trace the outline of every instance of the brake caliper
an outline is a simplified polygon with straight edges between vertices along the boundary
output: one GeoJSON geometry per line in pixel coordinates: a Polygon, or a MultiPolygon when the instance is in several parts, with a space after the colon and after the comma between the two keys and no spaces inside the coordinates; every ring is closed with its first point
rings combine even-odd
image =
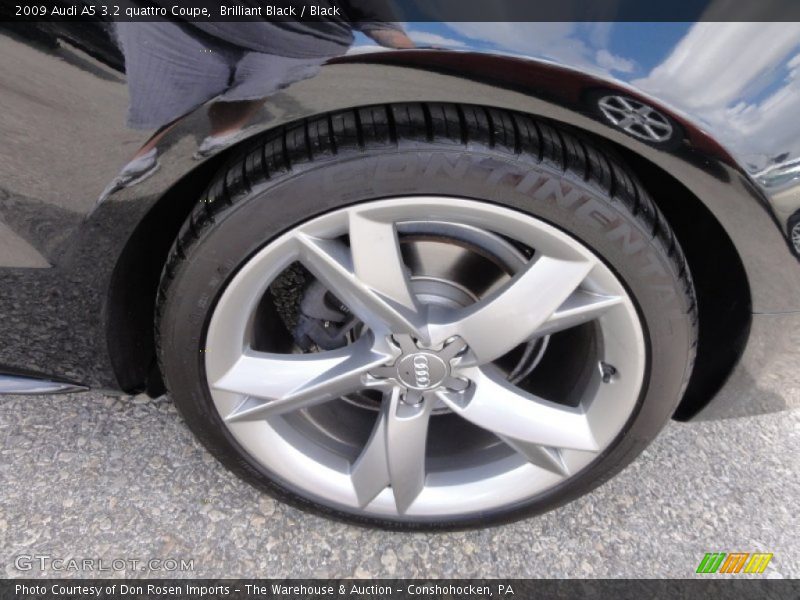
{"type": "Polygon", "coordinates": [[[318,281],[314,280],[306,288],[301,298],[297,320],[293,333],[296,342],[303,351],[310,351],[316,347],[323,350],[333,350],[347,345],[352,339],[351,333],[359,322],[349,309],[336,298],[318,281]]]}

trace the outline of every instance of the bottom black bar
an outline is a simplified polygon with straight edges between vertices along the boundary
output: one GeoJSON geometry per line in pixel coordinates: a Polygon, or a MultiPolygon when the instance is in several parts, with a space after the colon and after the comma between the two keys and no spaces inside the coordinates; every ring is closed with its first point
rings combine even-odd
{"type": "Polygon", "coordinates": [[[796,600],[800,597],[800,580],[753,579],[732,577],[684,580],[533,580],[527,579],[401,580],[397,579],[365,580],[337,579],[246,580],[242,579],[200,580],[81,579],[47,580],[0,580],[0,599],[31,600],[57,598],[63,600],[111,600],[139,598],[208,600],[222,598],[233,600],[277,599],[286,600],[427,600],[444,599],[453,600],[512,599],[527,600],[573,598],[616,600],[724,598],[730,600],[761,598],[796,600]]]}

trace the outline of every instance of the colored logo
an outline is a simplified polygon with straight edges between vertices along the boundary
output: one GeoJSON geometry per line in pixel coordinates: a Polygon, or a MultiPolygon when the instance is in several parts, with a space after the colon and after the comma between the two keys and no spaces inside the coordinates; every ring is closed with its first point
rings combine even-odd
{"type": "Polygon", "coordinates": [[[763,573],[773,557],[772,553],[721,553],[706,553],[697,568],[696,573],[707,574],[721,573],[726,574],[751,573],[756,574],[763,573]]]}

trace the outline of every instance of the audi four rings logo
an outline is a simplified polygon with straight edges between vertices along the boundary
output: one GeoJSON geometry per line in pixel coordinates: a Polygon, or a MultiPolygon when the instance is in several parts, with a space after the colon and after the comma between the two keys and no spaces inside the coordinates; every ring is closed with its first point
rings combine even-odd
{"type": "Polygon", "coordinates": [[[428,358],[424,355],[418,355],[413,358],[414,373],[416,385],[420,387],[427,387],[430,383],[430,371],[428,358]]]}

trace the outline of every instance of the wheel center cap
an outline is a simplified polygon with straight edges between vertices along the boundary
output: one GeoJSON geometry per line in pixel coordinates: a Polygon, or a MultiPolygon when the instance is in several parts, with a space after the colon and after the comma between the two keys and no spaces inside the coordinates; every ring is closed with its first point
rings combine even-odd
{"type": "Polygon", "coordinates": [[[428,390],[440,386],[448,375],[448,367],[444,360],[435,354],[424,352],[418,352],[402,357],[397,363],[397,379],[405,386],[411,389],[422,390],[428,390]]]}

